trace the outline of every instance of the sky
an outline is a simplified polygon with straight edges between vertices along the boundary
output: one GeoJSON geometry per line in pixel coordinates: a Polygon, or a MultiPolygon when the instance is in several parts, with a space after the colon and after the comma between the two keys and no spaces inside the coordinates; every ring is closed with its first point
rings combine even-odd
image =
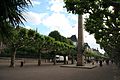
{"type": "MultiPolygon", "coordinates": [[[[64,4],[63,0],[32,0],[32,6],[29,7],[26,11],[27,12],[23,12],[23,14],[27,22],[24,22],[25,26],[27,29],[31,29],[36,30],[36,28],[38,32],[43,35],[47,35],[52,31],[57,30],[62,36],[69,37],[73,35],[79,36],[78,35],[78,16],[74,14],[70,13],[68,13],[66,8],[64,8],[62,7],[66,4],[64,4]]],[[[90,46],[92,48],[97,49],[102,53],[104,53],[104,50],[101,50],[99,44],[96,44],[96,41],[93,35],[91,35],[87,32],[84,29],[84,42],[87,42],[90,46]]],[[[86,17],[86,15],[83,15],[83,17],[86,17]]]]}

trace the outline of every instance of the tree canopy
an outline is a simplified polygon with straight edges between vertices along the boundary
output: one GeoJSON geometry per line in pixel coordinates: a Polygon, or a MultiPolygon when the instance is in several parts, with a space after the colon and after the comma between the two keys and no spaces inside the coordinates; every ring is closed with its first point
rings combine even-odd
{"type": "Polygon", "coordinates": [[[11,27],[15,27],[22,23],[23,25],[23,20],[25,20],[25,19],[22,14],[22,12],[26,10],[26,9],[29,5],[30,4],[31,4],[30,0],[0,0],[0,35],[1,39],[0,37],[1,41],[4,37],[9,38],[11,35],[10,31],[11,31],[10,27],[12,26],[8,26],[11,25],[13,26],[11,27]]]}
{"type": "Polygon", "coordinates": [[[1,0],[0,3],[0,19],[1,21],[0,22],[3,23],[9,22],[14,26],[19,24],[22,23],[22,19],[25,20],[23,16],[22,17],[22,13],[25,9],[25,8],[29,6],[28,2],[29,4],[30,2],[30,0],[1,0]]]}
{"type": "Polygon", "coordinates": [[[52,37],[57,41],[64,42],[70,45],[73,45],[72,41],[69,39],[68,39],[60,34],[59,32],[55,30],[55,31],[50,32],[49,35],[51,37],[52,37]]]}
{"type": "Polygon", "coordinates": [[[97,41],[97,43],[99,43],[101,47],[102,48],[108,53],[110,57],[114,58],[117,63],[120,63],[120,61],[118,57],[120,57],[120,53],[119,55],[120,50],[118,49],[120,49],[119,44],[120,46],[120,0],[64,0],[65,4],[66,4],[65,7],[67,8],[68,12],[71,12],[75,14],[88,14],[89,16],[90,17],[86,18],[85,26],[86,32],[87,30],[90,34],[94,34],[95,38],[97,41]]]}
{"type": "MultiPolygon", "coordinates": [[[[63,55],[68,55],[68,51],[72,50],[73,49],[74,51],[75,46],[71,44],[67,43],[63,41],[64,42],[58,41],[56,41],[54,37],[53,39],[52,37],[39,34],[38,32],[34,30],[28,29],[21,27],[15,27],[17,28],[12,27],[11,30],[11,31],[13,34],[11,38],[11,42],[9,43],[10,42],[6,42],[6,48],[8,48],[8,52],[10,52],[11,56],[11,62],[10,66],[13,67],[15,66],[15,58],[17,54],[18,58],[20,55],[20,57],[24,57],[23,55],[27,54],[26,57],[32,57],[36,58],[36,57],[38,58],[39,56],[39,66],[41,63],[41,57],[42,53],[46,53],[44,54],[55,52],[55,54],[53,53],[55,56],[56,54],[63,55]],[[35,56],[32,56],[33,55],[35,56]]],[[[67,40],[65,37],[64,38],[67,40]]]]}

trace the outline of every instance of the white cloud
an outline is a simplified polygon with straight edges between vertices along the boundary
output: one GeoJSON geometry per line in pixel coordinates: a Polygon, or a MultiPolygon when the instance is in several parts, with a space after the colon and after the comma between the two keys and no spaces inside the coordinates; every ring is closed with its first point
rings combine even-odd
{"type": "Polygon", "coordinates": [[[55,12],[66,12],[68,11],[64,8],[63,8],[65,4],[64,4],[63,0],[50,0],[49,3],[50,4],[52,5],[48,7],[49,10],[55,12]]]}
{"type": "Polygon", "coordinates": [[[50,9],[51,11],[56,12],[62,12],[63,10],[63,5],[61,4],[55,4],[51,6],[50,9]]]}
{"type": "Polygon", "coordinates": [[[62,3],[63,3],[63,0],[50,0],[49,3],[51,4],[62,3]]]}
{"type": "Polygon", "coordinates": [[[44,20],[43,19],[43,24],[48,27],[51,31],[56,30],[60,31],[61,34],[67,37],[67,36],[71,36],[72,32],[71,34],[72,28],[69,21],[64,14],[57,13],[53,13],[52,15],[48,17],[44,20]]]}
{"type": "Polygon", "coordinates": [[[42,21],[42,19],[48,14],[44,13],[40,13],[30,12],[26,12],[28,13],[23,13],[23,14],[25,17],[26,21],[35,25],[39,25],[42,21]]]}
{"type": "Polygon", "coordinates": [[[41,4],[40,1],[35,0],[31,0],[31,2],[33,6],[36,5],[40,5],[41,4]]]}

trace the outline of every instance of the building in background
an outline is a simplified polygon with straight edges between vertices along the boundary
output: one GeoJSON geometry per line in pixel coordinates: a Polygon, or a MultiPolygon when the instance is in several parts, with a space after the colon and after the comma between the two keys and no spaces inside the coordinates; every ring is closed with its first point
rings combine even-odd
{"type": "Polygon", "coordinates": [[[77,39],[76,35],[73,35],[69,38],[67,39],[70,39],[73,43],[77,48],[77,39]]]}

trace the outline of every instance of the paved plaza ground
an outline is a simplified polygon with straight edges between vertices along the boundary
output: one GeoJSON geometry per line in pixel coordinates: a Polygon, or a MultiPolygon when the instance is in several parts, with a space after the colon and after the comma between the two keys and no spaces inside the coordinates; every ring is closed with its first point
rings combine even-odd
{"type": "Polygon", "coordinates": [[[105,64],[101,67],[99,67],[99,64],[96,68],[90,69],[73,68],[70,68],[60,67],[61,64],[54,65],[52,64],[43,64],[40,66],[38,66],[34,63],[24,65],[22,68],[18,65],[14,68],[11,68],[7,66],[10,64],[6,63],[0,63],[0,80],[120,80],[120,79],[117,79],[115,75],[116,74],[115,71],[115,67],[116,69],[115,65],[112,64],[108,65],[105,64]]]}

